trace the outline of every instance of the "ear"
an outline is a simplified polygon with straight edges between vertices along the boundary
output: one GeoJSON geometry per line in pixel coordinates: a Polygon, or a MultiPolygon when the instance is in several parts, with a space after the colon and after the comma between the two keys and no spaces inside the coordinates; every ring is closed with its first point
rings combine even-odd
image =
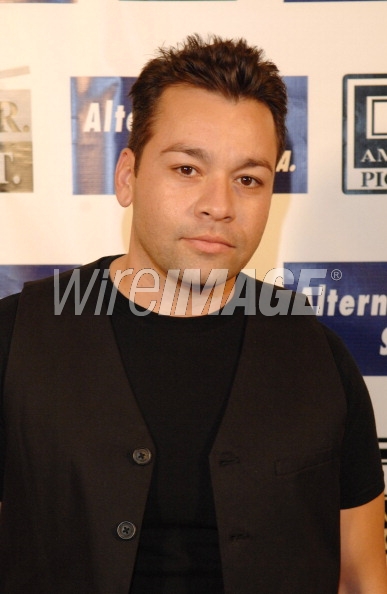
{"type": "Polygon", "coordinates": [[[121,206],[127,207],[132,203],[134,182],[135,178],[134,169],[135,157],[131,149],[126,148],[121,151],[116,167],[115,176],[115,188],[117,199],[121,206]]]}

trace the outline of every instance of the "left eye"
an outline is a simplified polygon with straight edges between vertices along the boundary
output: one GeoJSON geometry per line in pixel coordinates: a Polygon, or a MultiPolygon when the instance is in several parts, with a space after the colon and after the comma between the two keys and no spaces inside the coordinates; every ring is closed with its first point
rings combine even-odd
{"type": "Polygon", "coordinates": [[[250,176],[242,176],[237,179],[243,186],[250,187],[255,187],[259,185],[259,184],[258,180],[250,176]]]}
{"type": "Polygon", "coordinates": [[[196,170],[191,166],[181,166],[176,169],[183,175],[186,176],[193,176],[196,172],[196,170]]]}

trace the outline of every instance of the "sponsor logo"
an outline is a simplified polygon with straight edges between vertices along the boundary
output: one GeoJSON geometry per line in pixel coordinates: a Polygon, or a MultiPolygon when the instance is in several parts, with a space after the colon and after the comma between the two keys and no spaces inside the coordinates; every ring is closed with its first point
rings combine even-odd
{"type": "MultiPolygon", "coordinates": [[[[72,77],[71,82],[71,104],[73,159],[73,194],[114,194],[114,170],[120,151],[127,145],[130,132],[131,118],[131,104],[128,94],[136,79],[129,77],[72,77]]],[[[307,193],[307,77],[299,77],[285,77],[289,98],[289,113],[287,122],[288,130],[286,149],[278,165],[274,189],[274,193],[307,193]]]]}
{"type": "Polygon", "coordinates": [[[285,287],[295,288],[298,281],[298,289],[308,296],[313,309],[322,322],[334,330],[341,336],[357,362],[363,375],[387,376],[387,262],[303,263],[285,263],[286,268],[291,271],[293,278],[285,279],[285,287]],[[305,272],[307,267],[313,271],[309,280],[305,272]],[[301,273],[307,278],[307,282],[302,280],[301,273]]]}
{"type": "Polygon", "coordinates": [[[307,139],[308,89],[308,78],[305,76],[288,76],[283,78],[286,84],[288,93],[288,108],[286,149],[278,164],[274,187],[274,193],[307,193],[307,148],[308,144],[307,139]]]}
{"type": "Polygon", "coordinates": [[[71,79],[71,104],[73,159],[73,194],[114,194],[114,174],[116,162],[121,151],[128,143],[131,119],[131,102],[128,95],[132,86],[136,79],[129,77],[80,77],[71,79]]]}
{"type": "Polygon", "coordinates": [[[58,270],[62,272],[73,269],[75,265],[0,265],[0,299],[6,296],[20,292],[25,282],[45,278],[54,274],[54,270],[58,270]]]}
{"type": "Polygon", "coordinates": [[[4,90],[0,91],[0,192],[33,192],[33,169],[31,123],[31,99],[29,90],[4,90]]]}
{"type": "Polygon", "coordinates": [[[343,192],[347,194],[387,194],[387,75],[346,75],[343,80],[343,192]]]}

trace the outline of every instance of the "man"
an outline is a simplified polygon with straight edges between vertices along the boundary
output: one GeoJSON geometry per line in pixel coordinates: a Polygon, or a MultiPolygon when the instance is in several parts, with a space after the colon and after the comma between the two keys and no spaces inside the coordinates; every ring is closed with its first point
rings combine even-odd
{"type": "Polygon", "coordinates": [[[267,315],[258,307],[272,290],[239,274],[258,246],[268,217],[276,164],[284,149],[286,92],[276,67],[243,41],[202,40],[193,35],[179,48],[164,49],[146,65],[133,88],[133,125],[128,148],[123,150],[116,169],[116,194],[121,205],[134,207],[129,251],[124,256],[105,258],[70,274],[27,285],[21,295],[4,299],[1,305],[1,353],[4,429],[6,433],[1,543],[1,592],[5,594],[120,594],[157,593],[308,594],[387,593],[387,582],[383,538],[383,480],[371,406],[362,378],[338,338],[317,323],[297,297],[292,296],[287,315],[267,315]]]}

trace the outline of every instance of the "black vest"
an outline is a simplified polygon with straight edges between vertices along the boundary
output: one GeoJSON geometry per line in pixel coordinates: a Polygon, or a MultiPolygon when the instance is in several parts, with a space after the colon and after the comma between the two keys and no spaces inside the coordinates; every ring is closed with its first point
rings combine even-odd
{"type": "MultiPolygon", "coordinates": [[[[81,316],[75,314],[73,291],[60,315],[54,315],[54,281],[50,279],[27,284],[20,297],[4,388],[4,411],[7,428],[7,449],[4,499],[0,537],[0,592],[4,594],[128,594],[153,464],[133,454],[144,448],[154,454],[155,449],[128,383],[108,316],[103,307],[101,315],[94,315],[100,304],[98,297],[99,283],[94,284],[81,316]]],[[[266,316],[258,313],[248,316],[243,347],[229,402],[210,456],[210,465],[226,594],[337,594],[339,574],[340,451],[346,416],[346,399],[325,334],[313,315],[288,315],[266,316]]],[[[81,297],[84,293],[98,262],[81,268],[81,297]]],[[[63,273],[60,281],[63,292],[72,273],[63,273]]]]}

